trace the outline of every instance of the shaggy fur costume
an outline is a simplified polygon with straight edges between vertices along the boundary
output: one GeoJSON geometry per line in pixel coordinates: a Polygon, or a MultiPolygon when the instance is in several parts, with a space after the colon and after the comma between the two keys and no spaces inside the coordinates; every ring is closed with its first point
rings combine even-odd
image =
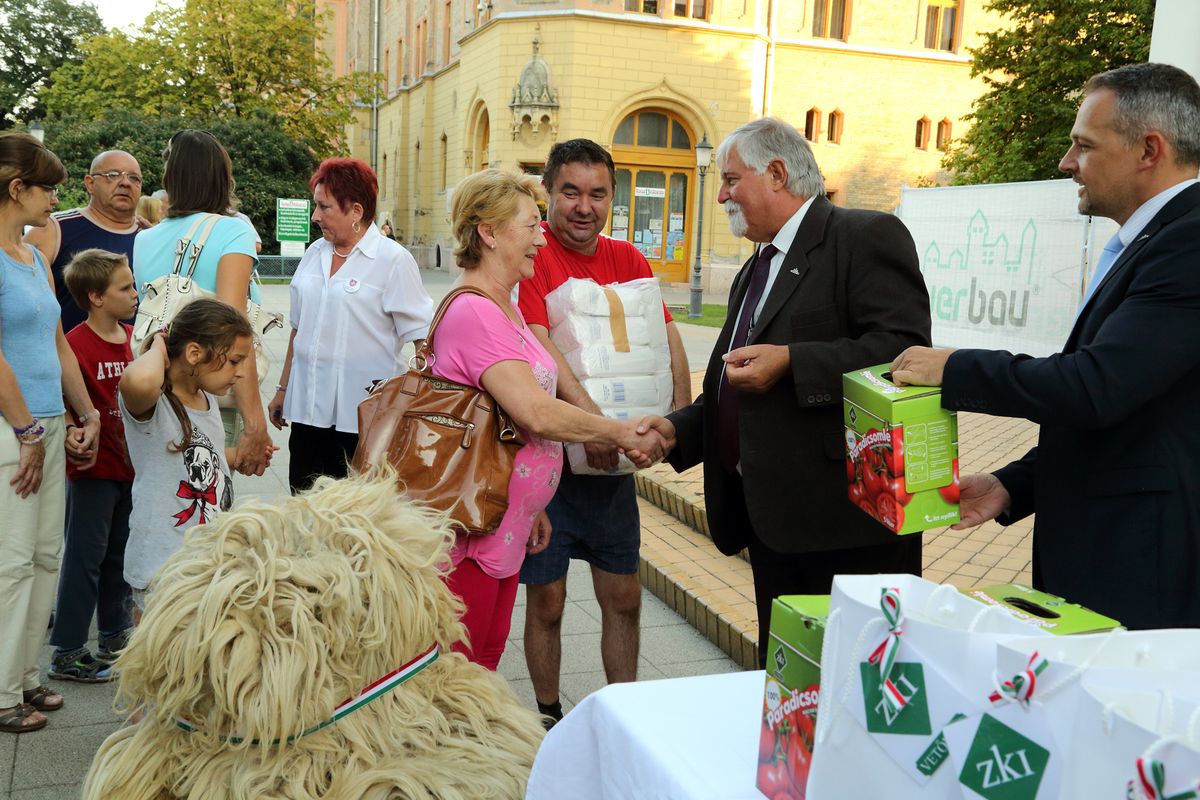
{"type": "Polygon", "coordinates": [[[463,635],[461,604],[443,583],[452,535],[438,519],[398,499],[392,480],[322,480],[312,492],[269,504],[249,503],[193,529],[153,582],[145,615],[120,660],[119,702],[146,714],[143,721],[112,733],[97,753],[84,787],[84,800],[189,798],[206,800],[442,798],[521,798],[543,730],[537,715],[521,706],[503,679],[449,650],[463,635]],[[440,658],[408,681],[333,724],[288,744],[254,744],[284,739],[328,719],[338,704],[427,650],[436,641],[441,647],[440,658]],[[179,718],[196,726],[193,733],[179,727],[179,718]]]}

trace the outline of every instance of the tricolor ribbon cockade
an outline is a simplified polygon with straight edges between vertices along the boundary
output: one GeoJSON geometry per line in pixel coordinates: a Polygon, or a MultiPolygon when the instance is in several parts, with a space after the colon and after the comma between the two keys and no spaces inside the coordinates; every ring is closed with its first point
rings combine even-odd
{"type": "Polygon", "coordinates": [[[1166,790],[1165,766],[1159,761],[1142,756],[1136,760],[1137,778],[1128,782],[1127,793],[1128,800],[1197,800],[1200,796],[1200,779],[1190,787],[1174,794],[1168,794],[1166,790]]]}
{"type": "MultiPolygon", "coordinates": [[[[388,692],[413,677],[438,659],[441,651],[435,642],[429,649],[394,671],[382,677],[365,688],[357,695],[346,700],[337,706],[330,717],[293,735],[265,743],[269,745],[289,743],[316,732],[329,726],[388,692]]],[[[185,731],[196,732],[199,728],[187,720],[177,717],[176,724],[185,731]]],[[[246,740],[236,736],[221,736],[221,740],[233,744],[239,744],[246,740]]],[[[255,746],[265,744],[256,738],[249,742],[255,746]]]]}
{"type": "Polygon", "coordinates": [[[899,588],[882,588],[880,605],[889,630],[884,639],[869,656],[868,663],[879,666],[881,693],[891,712],[897,713],[905,707],[908,701],[891,680],[891,674],[894,666],[902,632],[900,626],[902,617],[899,592],[899,588]]]}
{"type": "Polygon", "coordinates": [[[994,704],[1009,701],[1015,701],[1023,706],[1027,706],[1036,686],[1038,676],[1048,667],[1048,661],[1036,651],[1030,656],[1026,669],[998,687],[997,691],[989,695],[989,700],[994,704]]]}

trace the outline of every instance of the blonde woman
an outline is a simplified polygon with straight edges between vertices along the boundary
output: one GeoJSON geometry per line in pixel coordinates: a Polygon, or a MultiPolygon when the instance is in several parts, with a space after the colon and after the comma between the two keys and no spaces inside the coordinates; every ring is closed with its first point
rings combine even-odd
{"type": "Polygon", "coordinates": [[[598,441],[626,450],[639,466],[647,465],[662,454],[662,444],[655,432],[638,435],[635,422],[623,422],[588,413],[555,398],[557,363],[534,336],[510,298],[518,281],[532,277],[535,254],[545,243],[538,203],[545,197],[536,178],[490,169],[469,176],[455,189],[452,210],[457,265],[464,270],[460,284],[473,287],[487,295],[463,294],[453,299],[435,333],[433,373],[441,377],[487,390],[522,430],[525,444],[516,456],[508,493],[509,508],[496,533],[485,535],[459,534],[452,550],[453,569],[448,583],[467,605],[463,620],[470,637],[466,655],[491,670],[497,667],[509,631],[521,564],[526,554],[542,551],[550,539],[550,522],[543,511],[557,487],[562,467],[562,442],[598,441]]]}

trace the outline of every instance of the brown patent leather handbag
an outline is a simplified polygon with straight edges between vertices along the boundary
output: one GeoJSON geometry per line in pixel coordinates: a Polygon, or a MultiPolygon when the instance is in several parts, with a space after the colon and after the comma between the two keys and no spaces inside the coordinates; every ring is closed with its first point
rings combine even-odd
{"type": "Polygon", "coordinates": [[[454,526],[471,534],[492,534],[498,527],[508,506],[508,486],[516,453],[524,443],[516,427],[487,391],[434,376],[430,370],[435,362],[434,339],[437,326],[452,301],[464,292],[490,297],[474,287],[458,287],[445,296],[435,313],[426,342],[412,359],[408,373],[377,383],[358,407],[359,442],[351,465],[356,472],[368,471],[386,463],[396,471],[400,490],[417,503],[446,513],[454,526]]]}

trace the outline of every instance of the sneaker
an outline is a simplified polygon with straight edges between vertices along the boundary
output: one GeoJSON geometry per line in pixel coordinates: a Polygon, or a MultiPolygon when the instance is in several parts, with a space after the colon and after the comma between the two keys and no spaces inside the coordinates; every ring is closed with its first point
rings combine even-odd
{"type": "Polygon", "coordinates": [[[131,627],[111,637],[103,637],[99,639],[97,651],[95,657],[101,661],[110,663],[116,660],[127,646],[130,637],[132,633],[131,627]]]}
{"type": "Polygon", "coordinates": [[[48,674],[53,679],[79,682],[84,683],[101,683],[111,681],[116,677],[116,673],[110,665],[96,659],[85,647],[76,651],[54,656],[48,674]]]}

